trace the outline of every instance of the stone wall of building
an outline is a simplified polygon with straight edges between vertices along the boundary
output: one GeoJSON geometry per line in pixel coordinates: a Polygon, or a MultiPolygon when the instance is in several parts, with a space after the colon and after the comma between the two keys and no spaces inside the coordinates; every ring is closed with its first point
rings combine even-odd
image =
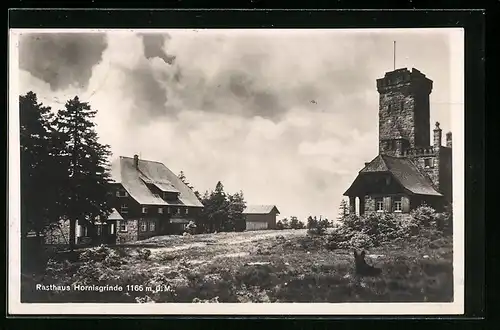
{"type": "Polygon", "coordinates": [[[429,98],[432,88],[432,81],[425,77],[420,71],[413,69],[411,72],[405,68],[386,73],[385,77],[377,80],[377,87],[379,94],[379,153],[397,156],[395,144],[390,142],[401,138],[409,142],[407,148],[424,147],[429,145],[429,121],[430,115],[429,98]]]}
{"type": "Polygon", "coordinates": [[[118,222],[117,235],[117,243],[124,243],[136,241],[138,238],[138,219],[130,219],[126,220],[120,220],[122,221],[127,221],[127,224],[125,232],[121,230],[121,225],[120,221],[118,222]]]}
{"type": "Polygon", "coordinates": [[[452,157],[452,148],[443,147],[440,152],[439,175],[440,191],[445,197],[447,201],[451,203],[453,200],[452,192],[453,182],[453,178],[452,174],[453,170],[452,157]]]}
{"type": "Polygon", "coordinates": [[[420,155],[415,156],[411,157],[413,161],[422,174],[426,175],[431,181],[434,188],[439,192],[440,182],[440,177],[439,173],[440,163],[440,153],[439,151],[432,154],[420,155]],[[426,166],[426,162],[430,162],[431,165],[428,167],[426,166]]]}

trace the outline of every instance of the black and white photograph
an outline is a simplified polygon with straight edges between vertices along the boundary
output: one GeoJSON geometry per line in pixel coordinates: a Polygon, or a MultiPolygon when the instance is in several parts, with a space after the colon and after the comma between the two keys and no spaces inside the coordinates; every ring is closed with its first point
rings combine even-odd
{"type": "Polygon", "coordinates": [[[462,314],[464,305],[464,30],[437,27],[433,29],[66,29],[11,29],[9,56],[9,307],[20,314],[375,314],[462,314]]]}

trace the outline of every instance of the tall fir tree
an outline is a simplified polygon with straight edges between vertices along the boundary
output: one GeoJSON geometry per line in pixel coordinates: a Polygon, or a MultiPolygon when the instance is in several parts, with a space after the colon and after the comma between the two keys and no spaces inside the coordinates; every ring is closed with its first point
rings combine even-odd
{"type": "Polygon", "coordinates": [[[21,211],[21,229],[22,237],[26,237],[29,231],[34,231],[39,235],[47,225],[59,221],[61,215],[58,208],[58,183],[62,174],[58,170],[54,151],[56,135],[52,126],[53,118],[50,107],[45,107],[42,103],[38,103],[36,93],[30,92],[19,97],[20,123],[20,161],[21,211]]]}
{"type": "Polygon", "coordinates": [[[338,220],[342,220],[343,218],[349,214],[349,208],[346,200],[344,199],[342,199],[339,207],[339,211],[338,220]]]}
{"type": "Polygon", "coordinates": [[[202,199],[202,197],[200,193],[196,190],[194,188],[189,182],[186,177],[183,171],[180,171],[178,178],[189,188],[194,191],[194,193],[199,200],[201,201],[202,199]]]}
{"type": "Polygon", "coordinates": [[[243,192],[241,191],[239,192],[228,196],[228,217],[227,221],[224,225],[226,231],[244,231],[246,227],[246,222],[244,217],[243,212],[246,206],[246,203],[244,199],[243,192]]]}
{"type": "Polygon", "coordinates": [[[60,137],[59,162],[62,168],[66,169],[66,179],[63,185],[64,197],[62,205],[66,215],[70,222],[70,234],[69,239],[71,248],[74,249],[76,233],[76,223],[88,226],[92,229],[96,217],[107,217],[111,211],[108,201],[109,183],[109,166],[110,146],[99,143],[93,120],[97,112],[88,103],[80,101],[77,96],[65,103],[65,109],[59,111],[56,118],[56,126],[60,137]]]}

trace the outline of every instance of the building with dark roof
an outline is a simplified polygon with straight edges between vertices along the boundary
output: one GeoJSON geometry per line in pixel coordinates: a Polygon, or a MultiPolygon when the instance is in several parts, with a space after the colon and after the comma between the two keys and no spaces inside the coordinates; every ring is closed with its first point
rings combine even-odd
{"type": "Polygon", "coordinates": [[[377,87],[379,94],[379,155],[365,165],[344,195],[349,197],[350,212],[361,214],[368,212],[392,212],[404,214],[425,203],[439,210],[452,203],[452,132],[446,133],[446,146],[442,145],[442,131],[437,121],[433,133],[433,144],[430,143],[430,104],[429,99],[433,82],[416,69],[409,70],[405,68],[386,73],[384,78],[377,79],[377,87]]]}
{"type": "Polygon", "coordinates": [[[246,227],[247,231],[253,230],[257,230],[276,229],[276,216],[280,213],[275,205],[247,205],[243,212],[244,217],[245,215],[246,227]]]}
{"type": "Polygon", "coordinates": [[[158,235],[179,234],[183,232],[190,221],[195,221],[204,206],[193,191],[167,167],[162,163],[154,161],[140,159],[136,154],[133,158],[121,156],[111,164],[111,173],[114,183],[112,183],[113,191],[112,205],[123,219],[117,221],[117,229],[116,234],[118,242],[134,241],[158,235]]]}

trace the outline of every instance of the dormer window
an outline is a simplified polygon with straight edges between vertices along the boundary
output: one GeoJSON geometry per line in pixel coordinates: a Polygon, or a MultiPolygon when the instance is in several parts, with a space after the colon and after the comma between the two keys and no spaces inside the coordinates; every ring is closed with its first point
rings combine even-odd
{"type": "Polygon", "coordinates": [[[178,193],[174,192],[163,192],[162,195],[163,199],[169,201],[173,201],[177,199],[178,197],[178,193]]]}

